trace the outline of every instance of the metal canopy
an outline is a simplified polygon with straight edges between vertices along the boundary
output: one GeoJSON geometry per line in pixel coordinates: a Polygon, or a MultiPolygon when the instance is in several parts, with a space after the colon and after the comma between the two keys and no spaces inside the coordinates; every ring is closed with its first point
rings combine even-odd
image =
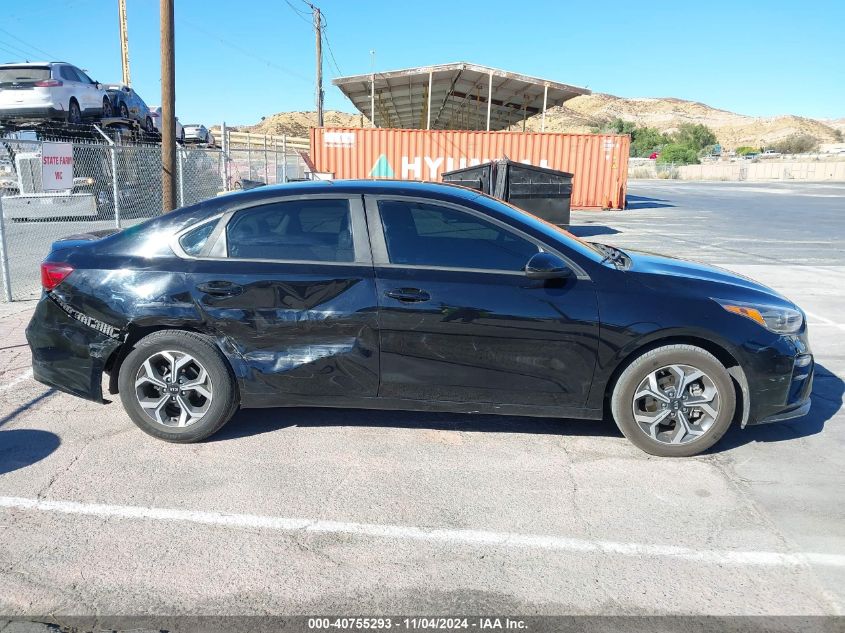
{"type": "Polygon", "coordinates": [[[503,130],[535,114],[544,113],[546,108],[559,105],[576,96],[590,94],[591,90],[560,83],[464,62],[336,78],[332,81],[364,115],[368,116],[377,127],[420,129],[503,130]]]}

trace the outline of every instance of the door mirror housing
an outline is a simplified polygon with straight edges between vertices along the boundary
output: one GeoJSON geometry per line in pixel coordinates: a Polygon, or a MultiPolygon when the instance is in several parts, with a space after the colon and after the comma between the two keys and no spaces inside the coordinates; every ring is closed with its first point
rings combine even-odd
{"type": "Polygon", "coordinates": [[[525,273],[528,278],[533,279],[557,279],[569,277],[573,272],[566,263],[558,256],[547,252],[541,252],[532,256],[525,267],[525,273]]]}

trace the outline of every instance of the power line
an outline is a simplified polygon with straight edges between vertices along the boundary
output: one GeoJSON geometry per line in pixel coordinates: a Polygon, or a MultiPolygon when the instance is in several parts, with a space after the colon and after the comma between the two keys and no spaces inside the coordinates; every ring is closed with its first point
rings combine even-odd
{"type": "Polygon", "coordinates": [[[337,72],[337,76],[342,76],[343,74],[339,67],[334,55],[333,50],[330,43],[326,29],[326,25],[322,29],[324,38],[330,55],[330,58],[334,67],[337,72]]]}
{"type": "Polygon", "coordinates": [[[191,27],[200,32],[239,52],[244,55],[265,63],[268,66],[296,78],[310,83],[311,79],[300,74],[293,70],[281,66],[256,54],[251,51],[244,48],[235,43],[225,39],[216,34],[205,29],[191,22],[180,18],[179,22],[191,27]]]}
{"type": "Polygon", "coordinates": [[[311,20],[305,16],[310,16],[310,13],[296,8],[289,0],[284,0],[288,6],[300,19],[309,24],[311,24],[311,20]]]}
{"type": "Polygon", "coordinates": [[[0,28],[0,32],[2,32],[6,34],[19,42],[20,42],[33,51],[46,55],[48,59],[52,59],[53,60],[58,59],[57,57],[40,48],[36,46],[31,44],[5,29],[0,28]]]}
{"type": "Polygon", "coordinates": [[[10,49],[6,48],[1,44],[0,45],[0,50],[2,50],[9,54],[15,56],[13,57],[18,57],[19,53],[17,53],[10,49]]]}
{"type": "Polygon", "coordinates": [[[34,57],[31,53],[16,45],[7,41],[2,43],[6,48],[7,52],[16,55],[22,55],[25,59],[30,60],[34,57]]]}

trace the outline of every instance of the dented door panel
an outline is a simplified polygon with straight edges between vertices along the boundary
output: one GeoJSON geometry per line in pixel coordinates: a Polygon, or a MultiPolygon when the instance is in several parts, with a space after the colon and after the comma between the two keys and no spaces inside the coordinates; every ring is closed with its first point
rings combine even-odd
{"type": "Polygon", "coordinates": [[[377,395],[379,370],[376,300],[372,266],[364,264],[336,265],[204,260],[195,262],[191,280],[191,294],[209,330],[229,342],[246,367],[241,394],[244,406],[278,405],[287,396],[367,397],[377,395]]]}

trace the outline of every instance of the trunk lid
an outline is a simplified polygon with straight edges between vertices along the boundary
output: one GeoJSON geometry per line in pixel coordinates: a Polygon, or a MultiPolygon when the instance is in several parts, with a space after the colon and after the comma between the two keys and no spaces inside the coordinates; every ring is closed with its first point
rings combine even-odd
{"type": "Polygon", "coordinates": [[[61,238],[53,242],[51,246],[51,252],[67,249],[89,244],[120,232],[122,229],[114,228],[96,230],[72,235],[61,238]]]}

